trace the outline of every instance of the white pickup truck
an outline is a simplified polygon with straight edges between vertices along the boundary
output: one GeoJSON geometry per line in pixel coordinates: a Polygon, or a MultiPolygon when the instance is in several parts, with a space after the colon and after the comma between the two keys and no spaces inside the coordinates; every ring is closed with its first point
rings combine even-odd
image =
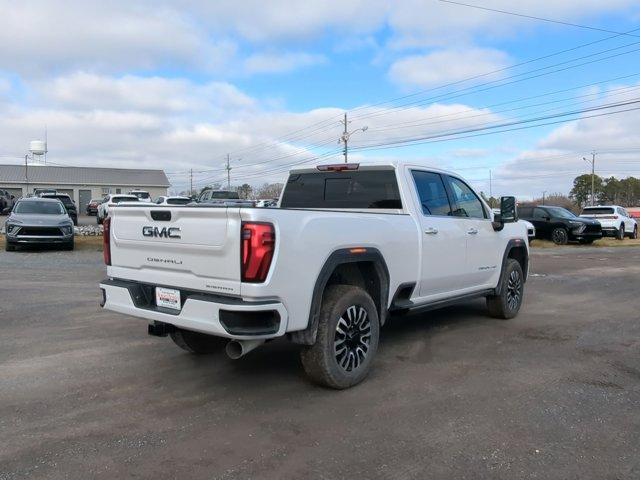
{"type": "Polygon", "coordinates": [[[240,208],[204,205],[168,206],[133,204],[114,207],[105,222],[104,253],[108,277],[101,284],[104,308],[149,320],[149,334],[171,337],[178,346],[192,353],[210,353],[225,338],[227,354],[236,359],[268,340],[284,336],[301,346],[301,359],[305,370],[314,382],[333,388],[347,388],[360,382],[369,371],[378,346],[380,328],[392,313],[434,308],[478,297],[486,297],[489,314],[498,318],[513,318],[521,307],[527,274],[529,250],[525,225],[518,221],[514,197],[502,197],[501,214],[494,214],[485,202],[456,174],[415,164],[398,163],[389,165],[337,164],[291,171],[277,208],[240,208]]]}

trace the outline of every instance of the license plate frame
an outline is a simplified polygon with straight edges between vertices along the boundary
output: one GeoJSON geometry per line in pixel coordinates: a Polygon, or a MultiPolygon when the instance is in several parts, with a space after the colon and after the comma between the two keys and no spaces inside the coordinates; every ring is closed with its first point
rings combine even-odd
{"type": "Polygon", "coordinates": [[[155,287],[155,294],[156,306],[160,308],[164,308],[176,311],[181,311],[181,294],[180,290],[167,288],[163,287],[155,287]]]}

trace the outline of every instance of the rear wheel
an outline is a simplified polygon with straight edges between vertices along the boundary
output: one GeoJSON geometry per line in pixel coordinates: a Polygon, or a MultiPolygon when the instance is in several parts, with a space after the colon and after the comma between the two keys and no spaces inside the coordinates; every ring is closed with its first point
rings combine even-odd
{"type": "Polygon", "coordinates": [[[621,224],[617,232],[616,233],[616,239],[619,240],[623,240],[625,235],[625,229],[624,224],[621,224]]]}
{"type": "Polygon", "coordinates": [[[102,224],[102,220],[101,218],[97,213],[96,216],[96,221],[98,225],[102,224]]]}
{"type": "Polygon", "coordinates": [[[344,389],[360,383],[369,372],[378,347],[379,335],[379,316],[373,301],[366,291],[359,287],[344,285],[329,286],[323,296],[315,345],[301,349],[301,360],[306,373],[314,382],[327,387],[338,389],[344,389]]]}
{"type": "Polygon", "coordinates": [[[568,242],[568,233],[566,229],[560,227],[556,228],[552,231],[552,241],[557,245],[566,245],[568,242]]]}
{"type": "Polygon", "coordinates": [[[228,340],[218,337],[182,329],[177,329],[169,335],[177,346],[190,353],[195,354],[210,354],[222,350],[225,346],[228,340]]]}
{"type": "Polygon", "coordinates": [[[524,292],[524,276],[520,264],[516,259],[508,259],[500,281],[500,293],[497,295],[486,296],[487,307],[490,315],[495,318],[506,319],[511,319],[517,315],[522,304],[524,292]]]}

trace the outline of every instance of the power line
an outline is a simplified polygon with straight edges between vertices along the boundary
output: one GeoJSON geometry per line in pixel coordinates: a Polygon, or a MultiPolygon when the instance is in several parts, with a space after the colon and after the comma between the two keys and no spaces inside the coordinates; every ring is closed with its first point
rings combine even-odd
{"type": "MultiPolygon", "coordinates": [[[[616,32],[615,35],[582,44],[566,49],[561,50],[542,56],[531,59],[498,69],[451,82],[435,87],[410,94],[386,100],[369,105],[362,106],[349,110],[351,113],[391,103],[421,95],[425,93],[460,84],[499,73],[508,70],[573,51],[587,47],[623,36],[636,36],[631,34],[636,31],[640,30],[640,27],[624,32],[616,32]]],[[[340,116],[334,116],[329,119],[315,123],[303,128],[295,130],[278,138],[249,147],[235,151],[234,153],[250,151],[266,145],[271,145],[266,148],[274,148],[278,146],[280,141],[300,140],[308,137],[313,132],[327,130],[332,122],[336,121],[340,116]],[[324,127],[312,131],[307,134],[290,138],[294,134],[302,132],[318,125],[324,125],[324,127]]]]}
{"type": "Polygon", "coordinates": [[[473,8],[481,10],[515,16],[539,21],[586,29],[608,33],[613,33],[617,35],[626,35],[638,37],[637,35],[631,35],[628,33],[618,32],[597,27],[563,21],[540,17],[492,8],[488,7],[448,0],[439,0],[440,2],[445,3],[473,8]]]}

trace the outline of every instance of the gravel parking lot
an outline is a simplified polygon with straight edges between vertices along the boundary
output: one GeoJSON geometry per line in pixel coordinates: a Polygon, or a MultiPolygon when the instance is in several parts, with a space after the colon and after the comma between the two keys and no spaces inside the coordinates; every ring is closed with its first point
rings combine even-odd
{"type": "Polygon", "coordinates": [[[550,248],[534,252],[523,312],[513,321],[497,321],[487,316],[482,302],[392,320],[383,330],[380,351],[371,377],[358,387],[338,393],[313,386],[305,379],[294,346],[278,340],[233,363],[222,353],[197,359],[174,346],[170,340],[147,337],[145,322],[100,310],[97,284],[105,275],[99,251],[0,253],[0,479],[113,478],[402,478],[640,478],[640,248],[550,248]]]}

